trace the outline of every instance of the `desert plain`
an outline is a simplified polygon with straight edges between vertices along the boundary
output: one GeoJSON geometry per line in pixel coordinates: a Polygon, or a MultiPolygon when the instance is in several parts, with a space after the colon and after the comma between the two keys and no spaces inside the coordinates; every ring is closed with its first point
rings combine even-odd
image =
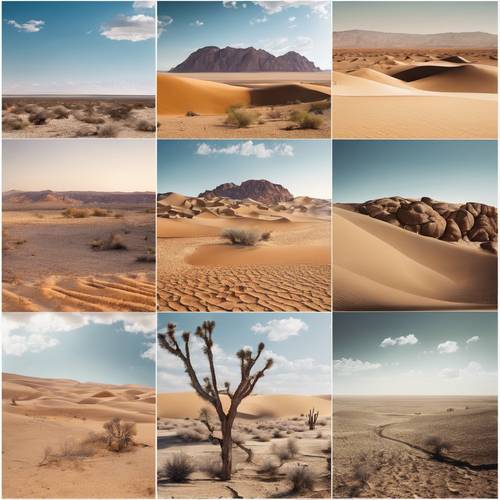
{"type": "Polygon", "coordinates": [[[259,189],[263,187],[262,196],[276,189],[285,189],[265,180],[247,180],[239,186],[227,184],[215,189],[221,195],[208,191],[194,197],[171,192],[158,195],[157,215],[158,287],[159,309],[166,311],[330,311],[331,291],[330,264],[330,223],[331,201],[303,196],[293,197],[285,188],[287,201],[275,201],[271,198],[241,198],[230,189],[253,189],[256,197],[259,189]],[[248,236],[252,241],[241,241],[241,235],[248,240],[248,236]]]}
{"type": "MultiPolygon", "coordinates": [[[[247,460],[248,455],[240,448],[235,446],[233,450],[233,473],[230,481],[215,480],[213,474],[220,456],[220,447],[209,441],[207,429],[199,420],[200,410],[208,405],[194,393],[164,393],[158,395],[158,497],[163,498],[286,498],[293,497],[330,498],[331,436],[331,397],[327,395],[309,396],[277,394],[271,395],[258,394],[249,396],[241,405],[233,428],[233,438],[252,451],[252,461],[247,460]],[[185,483],[170,483],[163,475],[163,465],[179,453],[187,454],[195,470],[185,483]],[[313,478],[313,485],[310,490],[297,493],[291,491],[292,485],[288,475],[297,468],[306,468],[313,478]],[[307,422],[308,411],[313,407],[319,414],[315,429],[310,431],[307,422]]],[[[230,398],[222,396],[224,406],[228,404],[230,398]]],[[[212,416],[214,424],[217,419],[212,416]]]]}
{"type": "Polygon", "coordinates": [[[38,192],[9,191],[3,193],[3,311],[155,311],[155,244],[154,193],[138,193],[64,192],[46,191],[38,192]]]}
{"type": "Polygon", "coordinates": [[[3,372],[3,392],[2,396],[3,418],[3,498],[155,498],[155,429],[154,425],[156,396],[153,388],[134,385],[118,385],[78,382],[74,380],[39,378],[3,372]],[[120,452],[105,445],[103,425],[113,419],[123,424],[135,424],[131,442],[120,452]]]}
{"type": "Polygon", "coordinates": [[[333,498],[363,497],[368,498],[497,498],[497,398],[492,396],[334,396],[333,431],[333,498]]]}

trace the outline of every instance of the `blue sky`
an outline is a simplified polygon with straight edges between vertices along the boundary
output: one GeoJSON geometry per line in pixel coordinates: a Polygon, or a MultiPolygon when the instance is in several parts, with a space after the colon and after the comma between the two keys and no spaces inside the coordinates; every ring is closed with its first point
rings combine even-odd
{"type": "Polygon", "coordinates": [[[68,190],[117,191],[131,192],[136,191],[155,191],[156,181],[155,140],[146,139],[108,139],[65,140],[55,139],[33,140],[3,140],[3,164],[2,179],[4,192],[13,189],[32,191],[51,189],[64,191],[68,190]]]}
{"type": "Polygon", "coordinates": [[[3,371],[36,377],[73,379],[82,382],[94,382],[114,384],[136,384],[155,387],[155,333],[156,321],[155,314],[139,313],[116,314],[100,313],[91,314],[83,313],[5,313],[2,320],[3,371]]]}
{"type": "Polygon", "coordinates": [[[298,1],[294,2],[244,1],[216,1],[172,2],[158,2],[158,14],[162,29],[158,45],[158,70],[169,70],[187,58],[189,54],[202,47],[209,46],[246,48],[250,46],[265,50],[277,56],[293,50],[305,56],[322,69],[331,69],[331,31],[330,2],[316,1],[312,2],[298,1]]]}
{"type": "Polygon", "coordinates": [[[250,179],[265,179],[284,186],[295,196],[305,195],[327,199],[331,199],[331,144],[329,140],[257,141],[158,141],[158,189],[160,193],[172,191],[191,196],[196,196],[201,192],[226,182],[240,183],[250,179]]]}
{"type": "MultiPolygon", "coordinates": [[[[169,314],[158,315],[158,331],[164,331],[168,322],[176,323],[179,339],[182,331],[195,331],[196,327],[206,320],[212,320],[217,323],[213,335],[216,346],[214,350],[218,376],[221,381],[229,380],[233,388],[239,381],[239,361],[234,354],[243,347],[250,346],[255,351],[259,342],[265,342],[265,351],[262,356],[264,360],[271,356],[275,363],[259,383],[255,393],[298,394],[328,394],[331,390],[331,322],[329,313],[298,313],[290,314],[268,313],[219,313],[213,314],[197,313],[169,314]]],[[[158,348],[158,392],[183,392],[191,390],[183,366],[179,360],[164,349],[158,348]]],[[[200,367],[202,375],[206,372],[207,361],[200,347],[200,341],[193,335],[191,339],[191,347],[193,366],[200,367]]]]}
{"type": "Polygon", "coordinates": [[[368,30],[398,33],[429,34],[436,33],[481,31],[493,34],[497,34],[497,3],[493,1],[457,1],[453,2],[445,1],[380,1],[366,1],[362,2],[350,1],[348,2],[334,2],[333,13],[333,19],[334,31],[355,30],[368,30]]]}
{"type": "Polygon", "coordinates": [[[488,312],[386,312],[380,313],[334,313],[334,334],[333,338],[334,366],[334,394],[381,395],[387,394],[472,395],[497,394],[497,314],[488,312]]]}
{"type": "Polygon", "coordinates": [[[45,93],[66,94],[155,94],[155,30],[154,7],[152,2],[90,1],[81,2],[77,1],[50,2],[40,1],[15,2],[3,2],[3,94],[41,94],[45,93]]]}
{"type": "Polygon", "coordinates": [[[334,202],[361,202],[381,197],[398,195],[417,198],[428,196],[441,201],[462,203],[469,201],[497,205],[497,141],[377,141],[334,141],[333,150],[334,165],[333,184],[334,202]]]}

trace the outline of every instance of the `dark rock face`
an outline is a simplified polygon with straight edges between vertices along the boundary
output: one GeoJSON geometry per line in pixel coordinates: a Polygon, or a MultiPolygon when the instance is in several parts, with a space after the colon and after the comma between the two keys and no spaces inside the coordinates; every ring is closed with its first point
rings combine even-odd
{"type": "Polygon", "coordinates": [[[211,199],[217,197],[225,197],[233,199],[241,200],[246,198],[250,198],[258,202],[264,203],[269,205],[293,200],[293,196],[287,189],[280,185],[272,183],[266,180],[248,180],[239,185],[232,183],[225,183],[218,186],[212,190],[208,190],[199,194],[198,198],[204,198],[211,199]]]}
{"type": "Polygon", "coordinates": [[[481,248],[496,253],[498,234],[498,216],[496,207],[478,203],[466,203],[462,205],[456,205],[440,202],[424,197],[419,201],[411,200],[400,197],[391,197],[368,201],[358,206],[358,211],[369,216],[392,224],[407,230],[426,236],[452,242],[462,241],[481,242],[481,248]]]}
{"type": "Polygon", "coordinates": [[[261,49],[256,49],[252,47],[244,48],[237,48],[227,47],[222,49],[212,46],[201,48],[189,55],[187,59],[169,71],[178,73],[201,72],[282,72],[302,72],[321,71],[311,61],[296,52],[291,51],[281,56],[277,57],[261,49]]]}

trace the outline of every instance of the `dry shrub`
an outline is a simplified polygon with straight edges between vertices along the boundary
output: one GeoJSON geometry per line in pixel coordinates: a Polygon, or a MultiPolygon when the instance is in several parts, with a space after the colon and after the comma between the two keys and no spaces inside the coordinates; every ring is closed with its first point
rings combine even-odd
{"type": "Polygon", "coordinates": [[[229,108],[227,112],[227,116],[225,122],[227,125],[231,125],[237,128],[246,128],[259,119],[259,113],[243,109],[240,107],[236,107],[234,106],[229,108]]]}
{"type": "Polygon", "coordinates": [[[299,452],[299,448],[297,442],[295,438],[288,438],[286,442],[282,444],[278,444],[274,443],[271,448],[271,453],[277,457],[281,462],[286,461],[294,458],[299,452]]]}
{"type": "Polygon", "coordinates": [[[309,108],[309,112],[315,114],[323,114],[323,110],[324,111],[331,108],[331,102],[327,100],[328,101],[322,101],[314,103],[311,104],[309,108]]]}
{"type": "Polygon", "coordinates": [[[293,110],[290,115],[290,120],[296,123],[298,129],[319,129],[323,122],[323,118],[314,114],[305,111],[293,110]]]}
{"type": "Polygon", "coordinates": [[[94,208],[91,215],[97,217],[105,217],[109,215],[109,213],[107,210],[99,208],[94,208]]]}
{"type": "Polygon", "coordinates": [[[115,137],[119,134],[119,129],[116,125],[112,124],[104,124],[106,125],[98,126],[97,131],[97,136],[99,137],[103,137],[108,138],[115,137]]]}
{"type": "Polygon", "coordinates": [[[282,118],[282,114],[281,111],[275,109],[271,109],[268,113],[268,115],[267,115],[269,119],[273,119],[277,120],[282,118]]]}
{"type": "Polygon", "coordinates": [[[185,429],[177,431],[176,436],[182,440],[186,442],[198,442],[205,441],[208,437],[206,433],[201,430],[197,429],[185,429]]]}
{"type": "Polygon", "coordinates": [[[199,114],[195,112],[191,111],[187,111],[186,114],[187,117],[190,117],[199,116],[199,114]]]}
{"type": "Polygon", "coordinates": [[[222,464],[220,460],[211,460],[207,462],[199,465],[199,470],[205,473],[211,478],[219,478],[222,474],[222,464]]]}
{"type": "Polygon", "coordinates": [[[38,108],[38,109],[34,111],[30,114],[28,118],[29,122],[37,126],[46,124],[46,123],[49,118],[49,114],[46,110],[42,108],[38,108]]]}
{"type": "Polygon", "coordinates": [[[16,130],[20,130],[26,127],[26,122],[22,118],[17,116],[13,114],[6,114],[2,119],[3,130],[7,131],[16,130]]]}
{"type": "Polygon", "coordinates": [[[230,228],[225,230],[221,233],[221,237],[228,240],[232,245],[254,246],[260,241],[268,241],[271,237],[271,232],[267,232],[259,233],[256,231],[251,230],[233,229],[230,228]]]}
{"type": "Polygon", "coordinates": [[[436,457],[441,457],[444,451],[449,451],[452,447],[451,443],[444,440],[438,436],[430,436],[425,439],[424,443],[431,451],[436,457]]]}
{"type": "Polygon", "coordinates": [[[46,447],[41,461],[39,463],[40,466],[45,465],[63,460],[78,460],[90,457],[94,455],[96,450],[90,444],[82,442],[78,442],[73,439],[68,439],[60,445],[58,451],[53,451],[51,447],[46,447]]]}
{"type": "Polygon", "coordinates": [[[123,237],[120,234],[114,233],[109,236],[108,240],[104,241],[100,247],[101,250],[128,250],[128,248],[124,241],[123,237]]]}
{"type": "Polygon", "coordinates": [[[280,430],[275,430],[272,435],[274,439],[275,438],[281,438],[285,437],[285,435],[284,431],[280,430]]]}
{"type": "Polygon", "coordinates": [[[132,422],[124,422],[118,417],[114,417],[109,421],[104,423],[103,427],[105,431],[105,438],[107,446],[110,451],[121,452],[130,448],[134,445],[133,438],[137,433],[136,424],[132,422]]]}
{"type": "Polygon", "coordinates": [[[107,114],[114,120],[123,120],[129,117],[131,109],[128,105],[113,105],[107,110],[107,114]]]}
{"type": "Polygon", "coordinates": [[[97,125],[98,124],[102,124],[106,121],[101,117],[97,115],[92,111],[88,111],[86,112],[78,110],[78,111],[74,112],[73,115],[76,119],[80,121],[85,123],[97,125]]]}
{"type": "Polygon", "coordinates": [[[289,470],[287,474],[287,479],[291,482],[292,486],[292,492],[297,493],[301,493],[313,490],[315,481],[314,473],[306,466],[299,465],[289,470]]]}
{"type": "Polygon", "coordinates": [[[55,119],[59,119],[68,118],[70,114],[70,112],[66,107],[62,105],[58,105],[51,108],[50,109],[51,114],[55,119]]]}
{"type": "Polygon", "coordinates": [[[79,208],[72,207],[65,209],[62,213],[63,216],[69,218],[85,218],[90,216],[91,214],[90,210],[82,208],[79,208]]]}
{"type": "Polygon", "coordinates": [[[177,483],[185,483],[189,478],[189,476],[196,470],[189,456],[181,452],[178,452],[167,459],[162,471],[168,482],[177,483]]]}
{"type": "Polygon", "coordinates": [[[135,128],[139,131],[150,132],[155,132],[156,130],[155,124],[146,120],[139,120],[136,124],[135,128]]]}
{"type": "Polygon", "coordinates": [[[271,476],[274,476],[277,472],[281,464],[275,460],[269,457],[267,457],[262,464],[258,469],[258,472],[264,474],[271,476]]]}
{"type": "Polygon", "coordinates": [[[268,434],[263,432],[256,435],[255,440],[261,442],[267,442],[271,440],[271,436],[268,434]]]}

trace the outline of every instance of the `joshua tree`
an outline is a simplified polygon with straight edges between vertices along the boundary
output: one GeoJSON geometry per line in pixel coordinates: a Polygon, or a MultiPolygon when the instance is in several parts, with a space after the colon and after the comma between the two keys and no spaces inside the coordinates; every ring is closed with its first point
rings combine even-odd
{"type": "Polygon", "coordinates": [[[158,333],[159,345],[182,361],[192,386],[198,395],[213,406],[220,423],[222,438],[217,440],[221,449],[221,459],[222,465],[220,479],[225,480],[231,479],[232,465],[232,448],[233,444],[232,429],[239,405],[245,398],[251,394],[257,383],[273,365],[273,359],[267,359],[263,368],[252,374],[252,370],[259,359],[265,347],[263,343],[259,343],[257,352],[254,356],[251,350],[246,348],[240,350],[236,354],[240,361],[240,375],[241,379],[236,390],[231,391],[230,382],[224,382],[223,392],[229,397],[230,403],[228,410],[224,411],[220,395],[216,373],[213,352],[214,343],[212,337],[216,322],[206,321],[196,329],[196,336],[201,339],[204,345],[203,350],[207,358],[210,372],[210,376],[205,377],[202,384],[199,379],[195,369],[192,364],[190,348],[190,332],[183,332],[182,339],[184,344],[183,348],[180,347],[176,337],[176,325],[168,324],[166,333],[158,333]]]}
{"type": "Polygon", "coordinates": [[[319,414],[319,411],[315,412],[315,408],[311,408],[313,409],[310,409],[308,414],[307,417],[307,422],[310,430],[314,430],[316,425],[319,414]]]}

